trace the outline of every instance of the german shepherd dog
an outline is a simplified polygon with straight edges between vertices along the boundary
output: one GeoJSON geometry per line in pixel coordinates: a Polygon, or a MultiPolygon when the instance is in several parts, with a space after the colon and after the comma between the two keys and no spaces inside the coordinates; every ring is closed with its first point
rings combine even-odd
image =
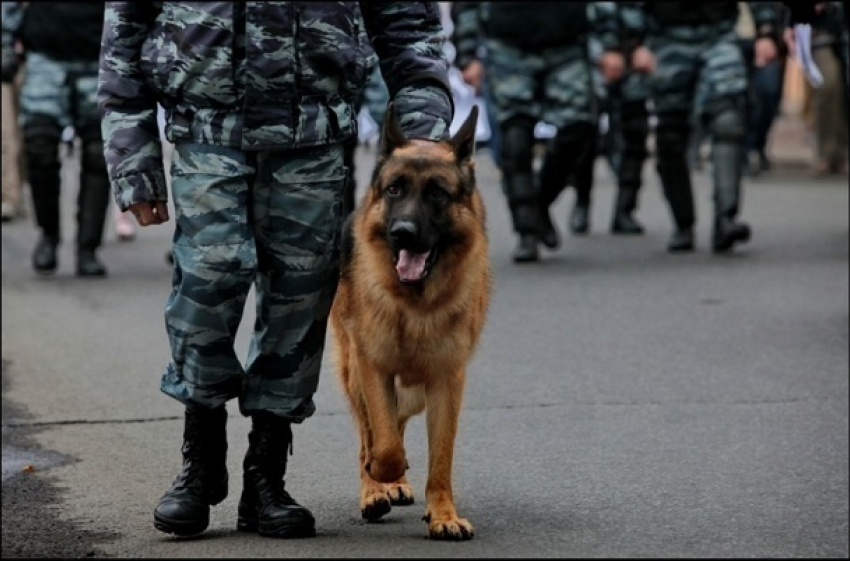
{"type": "Polygon", "coordinates": [[[473,525],[456,513],[452,488],[453,453],[467,365],[478,342],[489,306],[491,283],[485,210],[475,179],[473,157],[477,107],[452,138],[439,142],[404,139],[393,106],[389,103],[379,153],[368,192],[345,224],[341,247],[341,278],[330,315],[335,358],[341,381],[360,434],[361,517],[371,521],[381,518],[394,506],[414,503],[413,491],[404,474],[408,466],[403,440],[408,419],[425,411],[429,452],[425,519],[431,539],[468,540],[474,536],[473,525]]]}

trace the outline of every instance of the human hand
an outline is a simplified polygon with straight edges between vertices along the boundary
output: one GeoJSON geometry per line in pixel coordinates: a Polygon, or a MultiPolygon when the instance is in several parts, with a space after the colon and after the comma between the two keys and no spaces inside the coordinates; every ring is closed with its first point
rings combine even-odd
{"type": "Polygon", "coordinates": [[[647,47],[641,46],[633,51],[631,59],[633,69],[638,72],[645,73],[652,73],[655,69],[655,58],[652,52],[647,47]]]}
{"type": "Polygon", "coordinates": [[[788,51],[788,56],[793,59],[796,59],[795,38],[794,32],[793,28],[789,27],[784,30],[783,35],[784,40],[788,51]]]}
{"type": "Polygon", "coordinates": [[[759,37],[754,44],[754,63],[756,67],[762,67],[777,58],[778,54],[777,46],[773,39],[766,37],[759,37]]]}
{"type": "Polygon", "coordinates": [[[472,86],[476,94],[480,93],[484,75],[484,65],[478,60],[472,60],[462,71],[462,76],[465,82],[471,86],[472,86]]]}
{"type": "Polygon", "coordinates": [[[144,202],[131,205],[127,210],[131,212],[139,225],[143,227],[151,225],[157,225],[169,221],[168,207],[166,201],[156,201],[154,202],[144,202]]]}
{"type": "Polygon", "coordinates": [[[624,57],[620,52],[612,51],[605,51],[600,58],[599,65],[600,71],[607,82],[612,82],[618,80],[622,77],[625,67],[625,62],[624,57]]]}

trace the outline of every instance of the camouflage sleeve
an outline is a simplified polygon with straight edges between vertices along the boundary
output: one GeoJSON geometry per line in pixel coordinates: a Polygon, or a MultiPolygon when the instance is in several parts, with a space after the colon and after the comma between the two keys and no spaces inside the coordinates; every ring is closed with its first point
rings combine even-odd
{"type": "Polygon", "coordinates": [[[18,55],[15,51],[15,38],[21,23],[24,7],[21,2],[6,2],[5,0],[2,4],[2,81],[7,82],[12,80],[17,71],[19,62],[18,55]]]}
{"type": "Polygon", "coordinates": [[[626,49],[633,49],[643,43],[646,37],[647,31],[647,26],[645,6],[645,2],[630,2],[616,2],[619,20],[620,37],[626,49]]]}
{"type": "Polygon", "coordinates": [[[592,39],[598,42],[603,51],[612,51],[621,49],[619,15],[616,2],[588,2],[588,15],[590,22],[592,39]]]}
{"type": "Polygon", "coordinates": [[[141,48],[155,15],[153,2],[106,2],[101,50],[98,91],[98,101],[106,162],[115,200],[122,211],[134,204],[144,202],[167,201],[168,197],[157,118],[156,96],[147,86],[139,65],[141,48]]]}
{"type": "Polygon", "coordinates": [[[785,18],[784,8],[780,2],[751,1],[747,3],[751,13],[758,37],[762,37],[766,36],[776,39],[779,37],[785,18]]]}
{"type": "Polygon", "coordinates": [[[437,2],[387,2],[363,1],[361,7],[367,29],[374,48],[380,60],[381,73],[387,86],[390,98],[394,101],[402,129],[408,137],[440,140],[448,136],[454,110],[448,78],[448,62],[442,47],[445,39],[437,2]]]}
{"type": "Polygon", "coordinates": [[[481,43],[482,34],[480,16],[480,2],[452,2],[451,15],[454,26],[452,36],[452,42],[456,50],[456,55],[454,63],[458,68],[463,69],[471,62],[479,58],[478,50],[481,43]]]}

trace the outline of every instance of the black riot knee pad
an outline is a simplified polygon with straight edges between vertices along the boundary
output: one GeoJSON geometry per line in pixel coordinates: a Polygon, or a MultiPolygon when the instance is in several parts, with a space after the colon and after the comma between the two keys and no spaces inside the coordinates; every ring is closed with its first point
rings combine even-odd
{"type": "Polygon", "coordinates": [[[517,117],[509,120],[501,125],[501,141],[502,167],[503,173],[509,176],[518,173],[529,172],[533,169],[534,127],[536,123],[529,117],[517,117]]]}
{"type": "Polygon", "coordinates": [[[49,116],[36,114],[27,119],[21,131],[24,142],[24,150],[29,169],[37,170],[41,169],[50,170],[59,166],[58,156],[59,152],[59,144],[61,140],[62,130],[57,121],[49,116]]]}

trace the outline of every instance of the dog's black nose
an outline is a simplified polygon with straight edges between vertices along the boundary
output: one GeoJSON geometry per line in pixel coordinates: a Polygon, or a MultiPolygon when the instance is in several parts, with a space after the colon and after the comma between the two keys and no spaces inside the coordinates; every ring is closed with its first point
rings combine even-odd
{"type": "Polygon", "coordinates": [[[395,221],[394,221],[390,228],[389,233],[393,243],[399,246],[404,246],[412,244],[415,242],[417,235],[417,228],[413,221],[406,219],[400,219],[395,221]]]}

